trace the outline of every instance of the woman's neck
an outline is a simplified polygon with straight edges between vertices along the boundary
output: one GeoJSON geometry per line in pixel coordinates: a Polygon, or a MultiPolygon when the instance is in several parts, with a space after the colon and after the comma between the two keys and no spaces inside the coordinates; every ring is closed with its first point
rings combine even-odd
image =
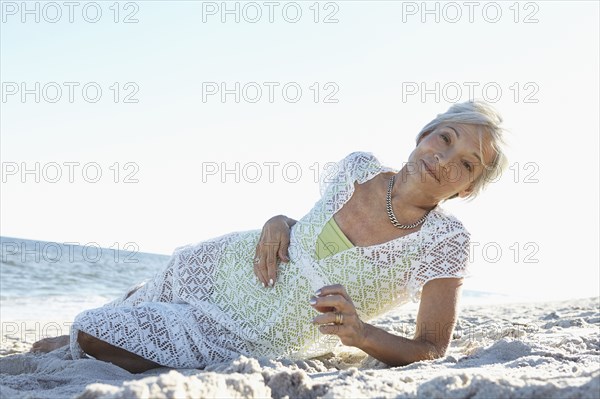
{"type": "Polygon", "coordinates": [[[405,166],[396,175],[393,188],[392,189],[392,204],[394,208],[400,209],[404,209],[409,212],[412,211],[418,211],[422,212],[431,210],[437,206],[440,200],[425,194],[420,186],[419,182],[415,180],[415,175],[410,175],[405,166]]]}

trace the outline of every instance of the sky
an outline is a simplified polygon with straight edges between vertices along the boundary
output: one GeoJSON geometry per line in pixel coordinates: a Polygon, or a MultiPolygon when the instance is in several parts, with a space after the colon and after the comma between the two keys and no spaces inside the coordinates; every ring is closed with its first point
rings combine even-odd
{"type": "Polygon", "coordinates": [[[5,236],[171,254],[174,248],[231,232],[260,228],[273,215],[284,214],[299,220],[319,198],[318,177],[330,162],[337,162],[353,151],[370,151],[385,165],[399,169],[406,162],[421,128],[455,103],[475,98],[488,101],[503,115],[510,169],[471,203],[455,199],[442,205],[463,222],[471,234],[472,277],[466,281],[465,288],[543,300],[599,295],[599,47],[599,6],[597,1],[484,2],[410,2],[376,1],[296,2],[104,1],[71,3],[2,1],[0,33],[0,152],[2,169],[0,197],[0,235],[5,236]]]}

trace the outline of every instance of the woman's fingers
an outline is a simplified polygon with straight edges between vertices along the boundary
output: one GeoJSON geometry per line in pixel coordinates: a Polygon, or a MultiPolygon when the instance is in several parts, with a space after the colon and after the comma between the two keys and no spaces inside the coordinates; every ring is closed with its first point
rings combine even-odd
{"type": "Polygon", "coordinates": [[[257,245],[255,250],[255,254],[253,260],[253,267],[254,273],[260,283],[264,286],[266,281],[265,278],[267,274],[263,273],[264,267],[261,267],[261,260],[262,262],[261,251],[262,243],[264,235],[264,228],[260,236],[259,241],[257,245]]]}
{"type": "Polygon", "coordinates": [[[279,247],[278,253],[278,257],[284,262],[289,262],[288,248],[290,243],[289,239],[285,240],[282,240],[279,247]]]}
{"type": "Polygon", "coordinates": [[[336,320],[336,315],[335,311],[330,311],[328,312],[327,312],[317,316],[313,319],[313,323],[321,325],[326,324],[335,324],[336,320]]]}
{"type": "Polygon", "coordinates": [[[366,329],[365,324],[360,319],[357,313],[356,308],[349,297],[344,287],[340,285],[327,286],[317,291],[316,296],[311,298],[310,303],[314,309],[322,313],[314,318],[312,322],[317,325],[321,333],[337,335],[343,344],[353,346],[361,345],[366,335],[366,329]]]}
{"type": "Polygon", "coordinates": [[[316,291],[315,295],[318,297],[323,297],[331,295],[339,295],[345,298],[348,302],[353,303],[347,292],[344,286],[338,284],[334,284],[336,285],[325,286],[320,289],[316,291]]]}
{"type": "Polygon", "coordinates": [[[256,276],[265,287],[273,287],[277,279],[278,258],[285,262],[289,262],[288,250],[290,242],[290,227],[285,221],[285,217],[277,216],[268,220],[263,227],[259,241],[255,253],[255,258],[254,271],[256,276]]]}
{"type": "Polygon", "coordinates": [[[257,256],[256,254],[253,263],[254,261],[254,272],[256,276],[260,283],[264,286],[266,286],[267,280],[268,282],[267,275],[266,261],[263,256],[263,259],[257,252],[257,256]]]}
{"type": "Polygon", "coordinates": [[[268,277],[267,284],[269,287],[273,286],[276,280],[277,274],[277,264],[276,260],[277,256],[277,251],[278,243],[270,243],[266,245],[267,250],[266,255],[267,279],[268,277]]]}
{"type": "Polygon", "coordinates": [[[358,318],[354,314],[350,313],[337,312],[328,312],[315,317],[312,322],[318,326],[320,332],[324,334],[332,334],[340,336],[340,338],[350,337],[351,339],[358,334],[356,334],[358,322],[358,318]],[[341,313],[341,318],[337,314],[341,313]]]}
{"type": "Polygon", "coordinates": [[[254,260],[254,266],[255,274],[264,287],[271,287],[275,284],[277,276],[277,256],[279,245],[277,242],[260,242],[258,246],[254,260]]]}
{"type": "Polygon", "coordinates": [[[325,309],[327,309],[326,311],[330,311],[329,309],[334,309],[341,312],[350,312],[354,310],[354,305],[350,302],[344,297],[340,295],[330,295],[326,296],[315,297],[311,298],[310,303],[315,309],[321,312],[325,309]]]}
{"type": "Polygon", "coordinates": [[[323,325],[319,326],[319,331],[324,334],[328,334],[339,335],[344,327],[343,325],[336,325],[326,324],[328,325],[323,325]]]}

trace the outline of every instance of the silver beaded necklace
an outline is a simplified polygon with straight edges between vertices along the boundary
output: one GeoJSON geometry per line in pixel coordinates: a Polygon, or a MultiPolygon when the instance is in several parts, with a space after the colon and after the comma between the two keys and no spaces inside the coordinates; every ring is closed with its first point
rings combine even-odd
{"type": "Polygon", "coordinates": [[[395,176],[394,174],[389,182],[386,199],[386,206],[389,219],[392,224],[396,227],[400,229],[411,229],[418,226],[424,222],[426,218],[430,211],[427,211],[423,217],[413,224],[407,225],[400,224],[396,218],[392,208],[391,197],[392,189],[394,184],[395,176]]]}

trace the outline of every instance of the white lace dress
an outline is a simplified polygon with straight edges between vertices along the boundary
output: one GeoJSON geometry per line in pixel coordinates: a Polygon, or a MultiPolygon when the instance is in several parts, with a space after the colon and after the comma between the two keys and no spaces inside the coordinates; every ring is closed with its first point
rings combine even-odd
{"type": "Polygon", "coordinates": [[[257,280],[253,272],[253,258],[261,230],[236,232],[209,240],[175,249],[165,269],[143,284],[128,298],[119,298],[99,308],[85,311],[77,315],[71,327],[71,352],[74,359],[86,357],[76,340],[79,330],[164,366],[180,368],[201,368],[211,363],[235,358],[240,354],[253,357],[288,358],[307,358],[330,352],[339,342],[338,337],[322,335],[311,321],[318,313],[309,305],[309,299],[316,290],[326,285],[341,284],[345,286],[363,320],[367,321],[400,304],[419,300],[422,287],[429,280],[442,277],[467,277],[469,234],[459,221],[438,207],[431,211],[418,232],[384,243],[367,247],[356,246],[319,260],[316,254],[317,237],[325,224],[352,196],[355,182],[364,183],[378,174],[396,170],[385,167],[370,153],[354,152],[339,162],[331,179],[321,181],[321,198],[307,215],[301,218],[291,229],[289,252],[290,262],[280,267],[275,288],[264,288],[257,280]]]}

